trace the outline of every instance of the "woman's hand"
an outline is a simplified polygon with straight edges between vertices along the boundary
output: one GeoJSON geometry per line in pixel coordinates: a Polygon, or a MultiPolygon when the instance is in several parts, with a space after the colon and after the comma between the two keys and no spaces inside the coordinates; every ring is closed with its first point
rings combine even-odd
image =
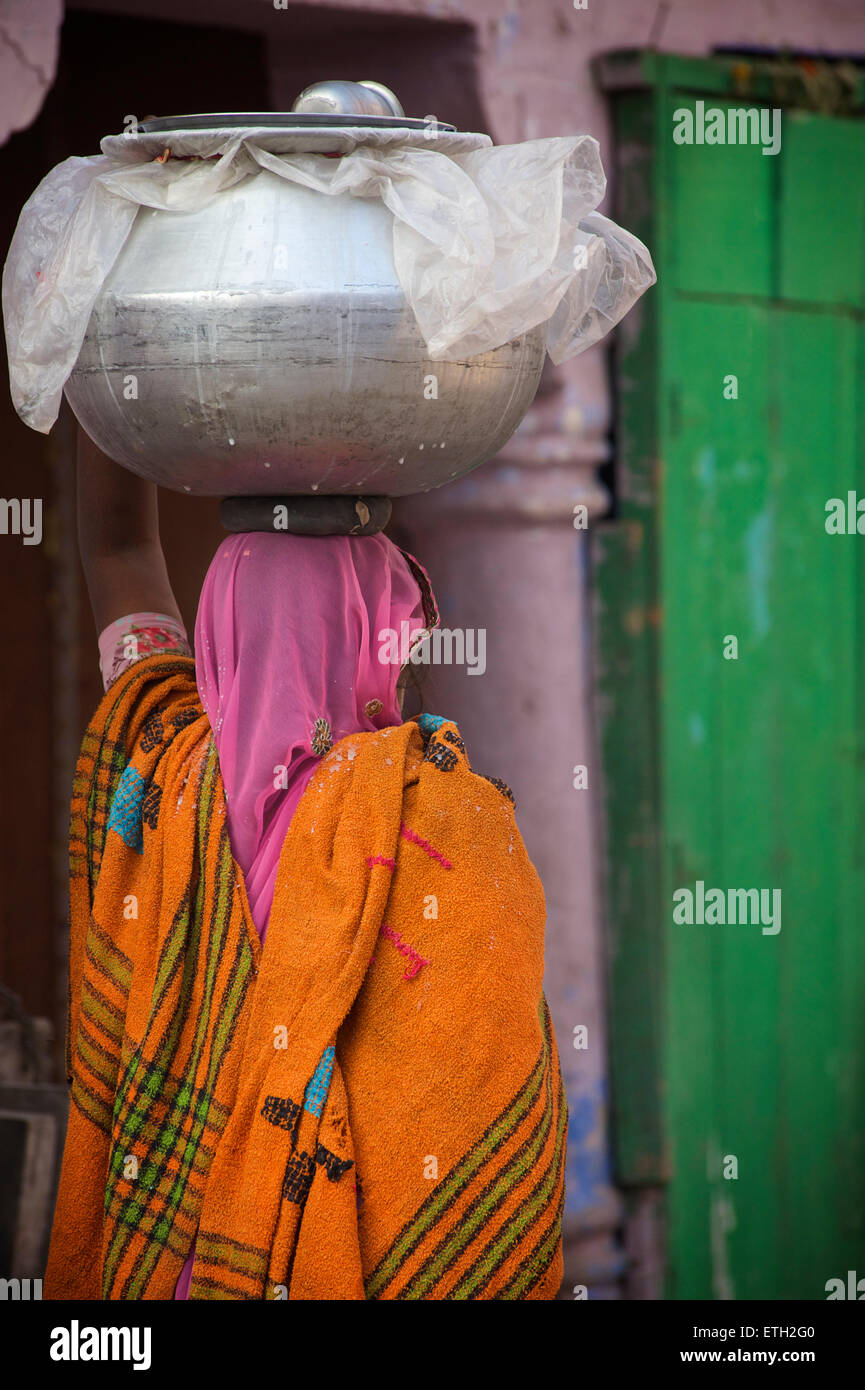
{"type": "Polygon", "coordinates": [[[77,455],[77,499],[79,546],[97,631],[101,632],[111,622],[134,612],[153,611],[180,619],[180,613],[169,580],[159,536],[157,486],[137,477],[104,454],[79,425],[77,455]]]}

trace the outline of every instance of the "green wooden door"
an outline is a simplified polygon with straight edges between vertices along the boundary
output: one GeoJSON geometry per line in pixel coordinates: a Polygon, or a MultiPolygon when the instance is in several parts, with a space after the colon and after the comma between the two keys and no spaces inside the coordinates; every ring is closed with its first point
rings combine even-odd
{"type": "Polygon", "coordinates": [[[605,64],[617,117],[621,221],[644,235],[659,269],[654,301],[620,356],[619,513],[599,539],[597,573],[612,942],[613,1079],[620,1179],[627,1190],[647,1183],[667,1187],[667,1291],[675,1298],[825,1298],[826,1280],[865,1268],[865,923],[862,858],[863,743],[857,700],[862,690],[862,536],[826,534],[826,500],[864,492],[862,399],[865,298],[865,119],[785,108],[780,153],[764,156],[760,144],[677,145],[671,135],[680,110],[772,105],[764,79],[747,95],[729,95],[737,73],[729,62],[630,58],[605,64]],[[674,921],[674,893],[699,883],[730,898],[730,890],[767,890],[763,919],[712,924],[674,921]],[[628,794],[634,780],[646,793],[637,806],[628,794]]]}

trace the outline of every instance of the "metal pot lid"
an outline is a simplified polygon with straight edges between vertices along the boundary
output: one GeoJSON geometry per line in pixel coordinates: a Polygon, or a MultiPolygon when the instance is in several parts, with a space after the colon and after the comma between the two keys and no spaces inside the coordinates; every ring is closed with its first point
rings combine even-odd
{"type": "Polygon", "coordinates": [[[340,116],[335,121],[317,114],[311,119],[290,112],[276,117],[271,112],[261,116],[233,113],[192,117],[152,118],[179,123],[171,128],[145,129],[104,137],[100,143],[101,153],[126,163],[165,157],[166,149],[170,158],[215,159],[241,140],[278,155],[313,154],[349,154],[360,148],[373,148],[379,152],[401,149],[433,151],[453,156],[492,146],[492,140],[487,134],[460,131],[450,126],[407,118],[340,116]],[[189,128],[183,123],[191,119],[212,122],[234,119],[234,125],[208,124],[189,128]],[[272,122],[266,125],[255,124],[260,118],[272,122]],[[273,123],[277,118],[284,124],[273,123]]]}
{"type": "MultiPolygon", "coordinates": [[[[201,113],[148,118],[138,122],[138,132],[155,133],[197,131],[216,131],[239,128],[298,130],[356,127],[421,130],[429,129],[429,120],[406,117],[391,117],[355,114],[335,114],[286,112],[282,113],[267,112],[263,113],[201,113]]],[[[448,133],[456,133],[456,127],[452,124],[436,120],[435,130],[448,133]]]]}

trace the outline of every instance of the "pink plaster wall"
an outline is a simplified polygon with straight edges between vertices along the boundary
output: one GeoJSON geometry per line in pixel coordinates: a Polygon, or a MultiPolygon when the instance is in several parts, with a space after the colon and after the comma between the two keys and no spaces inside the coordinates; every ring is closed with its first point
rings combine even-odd
{"type": "Polygon", "coordinates": [[[3,0],[0,4],[0,146],[17,130],[26,129],[36,117],[55,77],[59,42],[59,31],[63,13],[63,0],[3,0]]]}

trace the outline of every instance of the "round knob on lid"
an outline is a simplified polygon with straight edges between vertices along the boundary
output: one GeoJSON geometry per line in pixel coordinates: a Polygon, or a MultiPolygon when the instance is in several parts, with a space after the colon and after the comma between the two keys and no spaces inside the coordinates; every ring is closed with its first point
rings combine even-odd
{"type": "Polygon", "coordinates": [[[293,103],[292,111],[296,113],[332,115],[362,115],[394,118],[405,114],[396,96],[386,87],[374,81],[354,82],[334,79],[315,83],[303,90],[293,103]]]}
{"type": "Polygon", "coordinates": [[[390,106],[392,114],[397,117],[405,116],[405,110],[393,91],[384,85],[374,81],[364,79],[359,81],[358,85],[365,87],[377,94],[390,106]]]}

